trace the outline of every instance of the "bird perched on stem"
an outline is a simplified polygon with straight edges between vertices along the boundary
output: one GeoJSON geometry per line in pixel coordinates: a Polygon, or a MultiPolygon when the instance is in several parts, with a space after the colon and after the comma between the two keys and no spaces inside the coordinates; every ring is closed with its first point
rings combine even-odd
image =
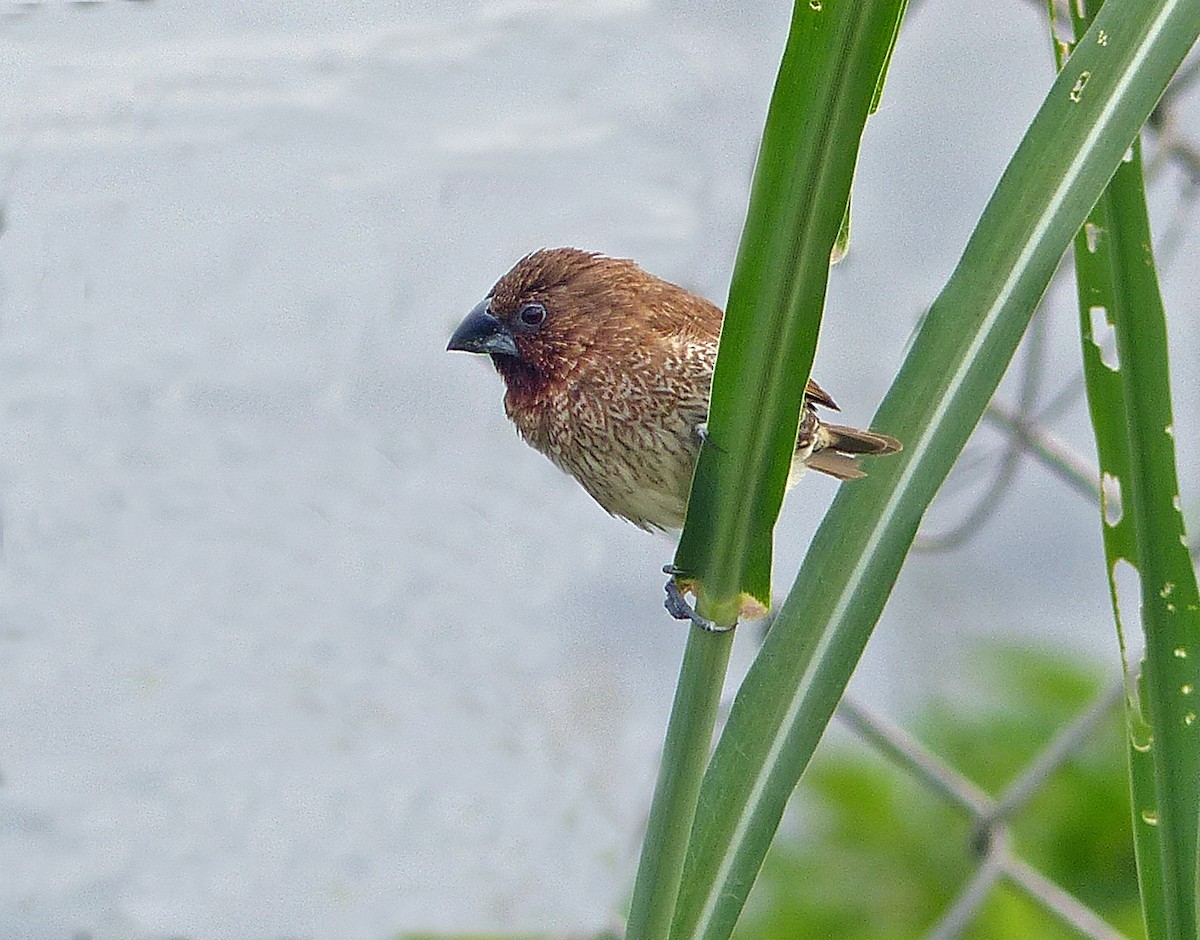
{"type": "MultiPolygon", "coordinates": [[[[568,248],[535,251],[518,262],[459,325],[447,349],[489,354],[506,384],[505,411],[524,439],[573,476],[604,509],[645,529],[677,529],[683,526],[693,472],[702,442],[723,314],[712,302],[645,272],[633,262],[568,248]]],[[[887,435],[824,423],[815,406],[838,410],[830,396],[810,379],[798,431],[792,480],[807,466],[845,481],[863,476],[857,455],[895,453],[902,445],[887,435]]]]}

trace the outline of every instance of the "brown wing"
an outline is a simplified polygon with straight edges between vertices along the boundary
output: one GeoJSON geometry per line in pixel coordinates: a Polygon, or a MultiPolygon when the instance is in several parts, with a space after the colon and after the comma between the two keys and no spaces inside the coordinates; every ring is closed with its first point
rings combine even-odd
{"type": "Polygon", "coordinates": [[[806,389],[806,398],[809,403],[822,406],[835,411],[840,410],[838,406],[830,396],[813,380],[809,379],[806,389]]]}
{"type": "Polygon", "coordinates": [[[830,450],[823,450],[813,454],[804,462],[806,466],[844,481],[865,477],[866,473],[859,467],[856,458],[830,450]]]}
{"type": "Polygon", "coordinates": [[[702,297],[668,282],[660,282],[663,288],[658,299],[660,308],[666,315],[665,320],[671,332],[681,333],[690,340],[716,344],[719,338],[724,314],[719,307],[702,297]]]}
{"type": "MultiPolygon", "coordinates": [[[[714,355],[723,319],[723,313],[720,308],[706,299],[685,289],[658,279],[648,277],[645,289],[658,303],[648,305],[650,309],[654,309],[665,315],[662,322],[670,333],[682,335],[689,341],[712,344],[714,355]]],[[[805,397],[808,404],[821,406],[835,411],[840,410],[835,401],[811,378],[807,384],[805,397]]]]}

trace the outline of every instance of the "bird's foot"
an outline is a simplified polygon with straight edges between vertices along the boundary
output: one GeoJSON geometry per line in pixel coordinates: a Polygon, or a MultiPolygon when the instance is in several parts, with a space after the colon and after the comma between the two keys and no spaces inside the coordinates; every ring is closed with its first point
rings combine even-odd
{"type": "Polygon", "coordinates": [[[727,626],[719,625],[710,620],[699,615],[692,606],[685,598],[676,577],[684,572],[672,565],[668,565],[663,567],[663,572],[671,576],[665,586],[666,596],[664,606],[671,616],[678,620],[686,620],[709,632],[722,633],[733,630],[737,623],[727,626]]]}
{"type": "Polygon", "coordinates": [[[724,449],[715,443],[709,434],[707,422],[702,422],[694,427],[694,433],[697,439],[704,445],[711,446],[719,452],[724,453],[724,449]]]}

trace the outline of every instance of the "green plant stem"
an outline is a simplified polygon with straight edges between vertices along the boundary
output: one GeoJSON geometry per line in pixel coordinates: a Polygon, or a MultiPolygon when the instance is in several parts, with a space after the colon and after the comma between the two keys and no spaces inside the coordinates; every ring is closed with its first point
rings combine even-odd
{"type": "MultiPolygon", "coordinates": [[[[846,215],[853,169],[864,124],[877,95],[906,0],[879,0],[862,6],[853,0],[827,0],[815,6],[800,0],[796,5],[766,124],[716,363],[706,439],[699,459],[675,564],[694,584],[698,612],[718,624],[732,626],[749,600],[769,607],[773,529],[792,462],[804,392],[815,350],[833,246],[846,215]]],[[[709,634],[693,626],[684,657],[632,901],[627,936],[633,940],[662,940],[670,931],[701,785],[733,633],[709,634]]]]}
{"type": "MultiPolygon", "coordinates": [[[[1112,249],[1108,235],[1113,226],[1112,183],[1094,207],[1075,241],[1074,250],[1082,345],[1082,356],[1089,409],[1096,439],[1100,468],[1110,484],[1100,492],[1102,531],[1111,603],[1123,659],[1126,655],[1126,631],[1137,625],[1121,623],[1116,566],[1122,560],[1139,569],[1141,556],[1132,505],[1126,506],[1132,472],[1129,435],[1122,376],[1103,362],[1100,350],[1103,339],[1094,334],[1093,309],[1111,325],[1120,296],[1113,281],[1116,263],[1109,256],[1112,249]]],[[[1157,821],[1157,803],[1152,734],[1133,679],[1134,668],[1123,662],[1126,674],[1126,709],[1133,831],[1146,932],[1149,940],[1169,940],[1161,836],[1157,821]]]]}
{"type": "Polygon", "coordinates": [[[931,309],[872,425],[895,435],[906,445],[902,454],[869,463],[867,478],[841,489],[815,537],[792,590],[737,695],[703,783],[672,936],[678,940],[729,938],[792,792],[816,746],[885,603],[925,511],[978,422],[1064,252],[1200,31],[1200,0],[1143,0],[1106,6],[1050,90],[984,212],[955,271],[931,309]]]}
{"type": "Polygon", "coordinates": [[[817,343],[832,251],[846,217],[852,177],[865,122],[879,87],[906,0],[823,0],[822,4],[797,1],[772,98],[753,181],[747,217],[733,274],[713,382],[706,443],[701,450],[675,563],[695,583],[697,596],[719,623],[731,623],[751,602],[770,607],[773,532],[791,467],[805,387],[817,343]]]}
{"type": "MultiPolygon", "coordinates": [[[[1197,916],[1197,822],[1200,817],[1200,739],[1195,691],[1200,685],[1200,599],[1179,510],[1165,317],[1153,256],[1139,141],[1135,141],[1075,241],[1076,271],[1086,385],[1102,472],[1119,486],[1120,506],[1105,506],[1103,533],[1114,612],[1121,630],[1115,567],[1123,559],[1140,574],[1142,624],[1147,644],[1140,693],[1132,687],[1127,699],[1133,820],[1145,925],[1150,940],[1196,937],[1200,923],[1197,916]],[[1103,317],[1115,330],[1118,361],[1115,369],[1101,361],[1093,319],[1103,317]]],[[[1074,32],[1080,36],[1102,9],[1099,0],[1071,4],[1074,32]]]]}
{"type": "Polygon", "coordinates": [[[1158,830],[1143,814],[1152,811],[1156,804],[1154,756],[1151,752],[1151,733],[1140,712],[1127,701],[1127,728],[1128,740],[1127,755],[1130,780],[1130,797],[1133,819],[1134,847],[1142,906],[1143,919],[1147,940],[1170,940],[1167,930],[1166,916],[1167,904],[1164,887],[1163,858],[1161,841],[1158,830]]]}
{"type": "Polygon", "coordinates": [[[1200,816],[1200,734],[1194,690],[1200,687],[1200,601],[1177,504],[1179,490],[1175,465],[1165,319],[1151,252],[1139,147],[1135,146],[1132,160],[1122,166],[1110,186],[1111,212],[1107,235],[1111,240],[1112,283],[1122,295],[1113,310],[1123,384],[1131,461],[1127,499],[1134,516],[1140,564],[1143,626],[1146,642],[1142,700],[1152,732],[1158,818],[1169,936],[1197,937],[1196,885],[1197,821],[1200,816]]]}
{"type": "Polygon", "coordinates": [[[651,806],[626,932],[626,940],[659,940],[667,937],[676,900],[700,784],[707,763],[734,632],[714,633],[692,625],[689,633],[668,727],[660,769],[651,806]]]}
{"type": "MultiPolygon", "coordinates": [[[[1074,240],[1075,276],[1077,286],[1083,367],[1089,410],[1096,439],[1100,468],[1107,478],[1128,491],[1132,473],[1129,433],[1130,425],[1120,371],[1110,368],[1100,353],[1107,340],[1094,334],[1093,310],[1112,326],[1123,295],[1117,286],[1123,262],[1140,267],[1140,258],[1115,259],[1109,233],[1113,225],[1129,224],[1113,219],[1115,190],[1129,188],[1124,169],[1120,167],[1074,240]]],[[[1119,491],[1098,490],[1109,593],[1121,651],[1126,684],[1127,749],[1134,844],[1145,931],[1148,940],[1169,940],[1168,902],[1164,877],[1164,848],[1157,820],[1158,800],[1152,734],[1126,657],[1125,625],[1121,620],[1116,573],[1119,560],[1140,568],[1141,555],[1132,509],[1125,511],[1119,491]]],[[[1074,36],[1082,35],[1093,20],[1101,4],[1084,1],[1069,9],[1074,36]]],[[[1074,43],[1054,37],[1055,65],[1062,70],[1073,50],[1074,43]]],[[[1050,2],[1051,35],[1055,35],[1056,7],[1050,2]]],[[[1160,304],[1155,287],[1154,304],[1160,304]]]]}

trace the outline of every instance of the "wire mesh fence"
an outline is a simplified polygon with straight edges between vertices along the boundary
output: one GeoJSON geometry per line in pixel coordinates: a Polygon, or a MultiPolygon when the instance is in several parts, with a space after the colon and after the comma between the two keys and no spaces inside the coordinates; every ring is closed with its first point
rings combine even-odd
{"type": "MultiPolygon", "coordinates": [[[[1006,786],[995,793],[987,792],[895,722],[846,697],[836,715],[859,739],[947,804],[958,810],[971,824],[970,873],[925,935],[928,940],[952,940],[965,934],[995,890],[1005,885],[1015,889],[1077,935],[1098,940],[1115,940],[1125,936],[1089,906],[1020,855],[1012,835],[1012,825],[1063,768],[1100,732],[1100,726],[1122,708],[1125,697],[1135,693],[1138,652],[1126,650],[1130,660],[1122,664],[1123,674],[1047,740],[1006,786]]],[[[913,551],[928,553],[953,551],[975,538],[1006,499],[1024,463],[1032,461],[1081,499],[1081,511],[1095,514],[1099,532],[1101,485],[1094,458],[1071,447],[1051,430],[1050,425],[1084,403],[1084,385],[1081,367],[1057,388],[1048,388],[1050,376],[1046,310],[1033,319],[1016,380],[1016,404],[990,403],[983,422],[1003,435],[998,450],[977,446],[965,453],[945,489],[952,498],[975,486],[977,493],[952,524],[935,534],[922,533],[913,551]]],[[[1172,117],[1172,105],[1200,81],[1199,57],[1182,70],[1157,109],[1146,131],[1152,145],[1148,173],[1162,185],[1174,187],[1170,210],[1157,238],[1156,254],[1164,271],[1170,266],[1189,231],[1200,186],[1200,151],[1172,117]]],[[[1191,540],[1191,557],[1200,556],[1200,540],[1191,540]]],[[[1057,280],[1073,275],[1067,263],[1058,271],[1057,280]]]]}
{"type": "Polygon", "coordinates": [[[977,866],[939,922],[927,934],[928,940],[950,940],[961,935],[997,884],[1004,880],[1019,889],[1081,935],[1098,940],[1114,940],[1123,936],[1091,909],[1019,857],[1013,849],[1008,829],[1009,821],[1024,808],[1044,784],[1096,730],[1097,725],[1119,705],[1124,692],[1124,682],[1110,687],[1043,747],[1018,776],[999,795],[989,795],[934,754],[896,724],[847,698],[839,706],[838,717],[864,741],[918,779],[929,789],[964,813],[973,825],[972,847],[977,866]]]}

